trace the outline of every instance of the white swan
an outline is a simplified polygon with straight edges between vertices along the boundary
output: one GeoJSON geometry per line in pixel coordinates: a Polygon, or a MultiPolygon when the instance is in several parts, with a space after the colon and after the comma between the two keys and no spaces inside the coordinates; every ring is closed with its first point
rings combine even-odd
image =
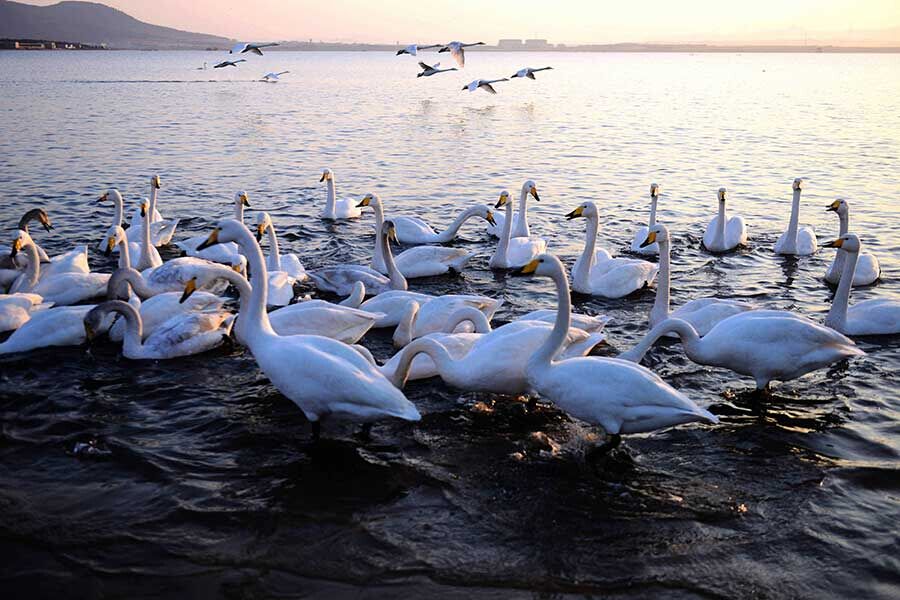
{"type": "Polygon", "coordinates": [[[599,214],[594,202],[586,202],[566,215],[567,219],[583,218],[587,219],[586,240],[583,252],[572,267],[572,288],[580,293],[610,298],[620,298],[651,284],[658,271],[658,265],[645,261],[636,259],[612,258],[607,251],[595,251],[596,241],[599,225],[599,214]]]}
{"type": "MultiPolygon", "coordinates": [[[[40,208],[35,208],[27,211],[19,220],[18,229],[30,234],[29,227],[29,223],[36,220],[44,229],[48,233],[54,230],[46,211],[40,208]]],[[[51,259],[40,245],[34,242],[39,254],[40,258],[43,263],[48,263],[51,259]]],[[[8,257],[5,256],[0,259],[0,266],[6,268],[25,267],[25,264],[14,265],[7,261],[8,257]]]]}
{"type": "Polygon", "coordinates": [[[814,230],[810,227],[799,227],[800,200],[803,181],[800,177],[793,180],[793,200],[788,228],[780,237],[774,246],[775,254],[804,256],[814,254],[817,250],[817,242],[814,230]]]}
{"type": "MultiPolygon", "coordinates": [[[[495,208],[505,207],[505,213],[502,223],[502,231],[495,251],[489,260],[489,268],[494,269],[506,269],[520,267],[526,264],[535,257],[546,250],[546,241],[540,238],[522,237],[512,237],[511,233],[513,224],[512,207],[508,192],[504,191],[500,196],[495,208]]],[[[524,224],[527,230],[527,219],[524,224]]]]}
{"type": "MultiPolygon", "coordinates": [[[[124,201],[119,191],[115,188],[111,188],[105,192],[97,199],[97,203],[102,203],[108,201],[112,201],[114,206],[114,213],[112,222],[104,237],[98,244],[98,249],[106,255],[109,253],[109,237],[116,237],[117,228],[123,228],[124,201]]],[[[140,244],[134,239],[129,242],[130,255],[131,259],[137,261],[140,257],[140,244]]],[[[117,241],[114,241],[112,250],[119,253],[119,247],[117,241]]],[[[121,260],[119,266],[122,267],[121,260]]]]}
{"type": "Polygon", "coordinates": [[[732,316],[719,322],[702,338],[689,323],[682,320],[670,318],[657,325],[633,349],[621,354],[619,358],[638,362],[659,338],[671,332],[677,334],[688,358],[698,364],[722,367],[739,374],[753,377],[759,390],[767,390],[771,381],[788,381],[846,358],[864,354],[853,342],[838,332],[788,311],[772,310],[752,310],[732,316]]]}
{"type": "MultiPolygon", "coordinates": [[[[528,179],[521,187],[518,208],[516,214],[516,218],[511,231],[511,237],[530,237],[530,230],[527,219],[527,199],[529,194],[538,201],[540,200],[534,181],[528,179]]],[[[506,217],[505,213],[494,215],[495,223],[489,223],[487,227],[488,233],[494,237],[499,238],[503,230],[506,217]]],[[[509,201],[509,192],[505,190],[501,194],[500,199],[506,198],[509,201]]],[[[494,207],[502,206],[499,200],[494,207]]]]}
{"type": "Polygon", "coordinates": [[[445,318],[464,306],[473,306],[480,310],[490,319],[504,301],[483,296],[473,295],[459,295],[449,294],[436,296],[403,290],[390,290],[366,300],[359,305],[360,309],[385,315],[376,322],[375,328],[398,326],[408,313],[410,303],[415,302],[420,306],[412,336],[418,337],[430,331],[439,331],[445,318]],[[426,310],[422,310],[426,304],[434,304],[426,310]]]}
{"type": "Polygon", "coordinates": [[[256,238],[259,243],[263,235],[268,231],[269,254],[266,259],[267,267],[270,272],[277,271],[284,271],[289,277],[298,282],[305,281],[308,277],[306,270],[299,258],[294,253],[280,254],[278,239],[270,215],[266,212],[258,212],[256,226],[256,238]]]}
{"type": "MultiPolygon", "coordinates": [[[[580,329],[590,333],[597,333],[603,330],[607,324],[611,321],[611,318],[605,315],[592,316],[579,313],[571,313],[571,326],[576,329],[580,329]]],[[[541,321],[549,323],[554,323],[557,315],[557,310],[553,309],[538,309],[521,316],[516,317],[515,321],[526,321],[530,320],[541,321]]]]}
{"type": "MultiPolygon", "coordinates": [[[[80,245],[71,250],[51,258],[37,242],[30,236],[29,225],[30,221],[36,221],[48,232],[53,230],[49,217],[44,209],[36,208],[28,211],[22,216],[19,222],[18,229],[25,234],[25,239],[34,245],[42,264],[39,277],[44,278],[63,273],[90,273],[86,246],[80,245]]],[[[23,253],[11,258],[8,252],[4,252],[4,256],[0,257],[0,269],[12,271],[17,271],[25,270],[28,265],[28,258],[23,253]]],[[[22,273],[15,273],[16,277],[22,273]]]]}
{"type": "Polygon", "coordinates": [[[639,227],[634,234],[631,245],[631,252],[644,255],[655,255],[659,254],[659,246],[655,243],[644,245],[643,243],[646,239],[649,232],[656,223],[656,219],[658,200],[660,189],[658,184],[652,183],[650,187],[650,192],[651,204],[648,225],[639,227]]]}
{"type": "Polygon", "coordinates": [[[150,219],[149,202],[145,200],[140,202],[139,210],[144,221],[145,227],[135,230],[134,226],[128,228],[139,236],[137,241],[139,241],[140,249],[139,255],[134,260],[134,265],[136,269],[143,271],[161,266],[163,262],[158,251],[151,241],[150,234],[150,219]]]}
{"type": "Polygon", "coordinates": [[[847,335],[887,335],[900,333],[900,301],[893,299],[871,299],[849,306],[850,291],[861,250],[861,242],[855,234],[849,233],[825,245],[825,247],[833,247],[846,254],[844,269],[830,310],[825,320],[825,325],[847,335]]]}
{"type": "Polygon", "coordinates": [[[89,273],[63,273],[42,279],[40,277],[40,262],[37,251],[26,232],[20,230],[18,235],[14,241],[11,253],[12,258],[20,251],[24,252],[28,258],[28,266],[26,270],[10,287],[10,293],[25,292],[34,293],[43,297],[46,302],[51,302],[58,307],[73,304],[104,295],[109,277],[109,274],[89,273]]]}
{"type": "Polygon", "coordinates": [[[336,196],[334,175],[331,169],[325,168],[320,180],[326,182],[326,206],[321,214],[321,218],[329,220],[347,219],[360,217],[362,211],[356,206],[356,202],[351,198],[345,198],[337,200],[336,196]]]}
{"type": "Polygon", "coordinates": [[[408,286],[407,281],[401,272],[397,269],[390,251],[387,247],[393,237],[393,224],[388,220],[381,228],[381,233],[376,237],[380,242],[389,277],[385,276],[371,268],[359,265],[339,265],[321,268],[308,273],[319,290],[331,292],[341,296],[347,296],[353,293],[358,283],[362,283],[369,294],[378,295],[389,290],[406,290],[408,286]]]}
{"type": "MultiPolygon", "coordinates": [[[[207,236],[201,235],[177,242],[175,243],[185,255],[204,259],[228,265],[235,264],[236,257],[240,255],[237,245],[232,243],[221,244],[198,251],[197,248],[205,241],[207,236]]],[[[250,207],[247,191],[236,191],[233,198],[234,210],[234,219],[243,223],[245,207],[250,207]]]]}
{"type": "MultiPolygon", "coordinates": [[[[879,262],[873,254],[866,252],[860,252],[852,283],[853,287],[858,287],[872,284],[880,278],[881,270],[879,262]]],[[[846,200],[840,199],[830,204],[827,210],[835,212],[839,218],[839,238],[849,233],[849,205],[846,200]]],[[[837,285],[841,278],[847,253],[838,251],[834,259],[826,272],[825,279],[830,284],[837,285]]]]}
{"type": "MultiPolygon", "coordinates": [[[[83,344],[86,339],[84,324],[84,317],[95,305],[80,305],[78,306],[64,306],[33,312],[30,319],[20,327],[4,342],[0,344],[0,355],[5,354],[24,352],[51,346],[75,346],[83,344]]],[[[114,315],[110,315],[96,327],[98,332],[106,331],[112,323],[114,315]]]]}
{"type": "Polygon", "coordinates": [[[669,231],[664,225],[656,224],[651,228],[644,242],[645,245],[657,244],[659,248],[659,270],[656,297],[649,316],[649,323],[651,328],[670,317],[684,320],[693,326],[701,336],[706,335],[713,326],[722,320],[736,314],[754,309],[753,304],[727,299],[721,299],[708,297],[691,300],[670,313],[670,287],[671,281],[670,266],[671,262],[670,255],[671,249],[669,231]]]}
{"type": "Polygon", "coordinates": [[[110,312],[120,313],[125,319],[126,327],[123,342],[123,355],[130,359],[169,359],[199,354],[213,349],[221,345],[230,332],[234,316],[225,311],[216,311],[194,312],[172,317],[160,325],[148,336],[143,336],[140,312],[131,305],[120,300],[113,300],[100,303],[84,316],[84,329],[88,341],[95,336],[95,331],[110,312]]]}
{"type": "Polygon", "coordinates": [[[314,437],[318,438],[321,419],[342,418],[367,424],[390,416],[416,422],[421,418],[414,405],[366,358],[352,347],[327,337],[302,335],[280,336],[273,330],[266,311],[267,273],[261,250],[248,229],[236,221],[228,220],[220,223],[206,242],[211,245],[223,241],[236,241],[248,258],[253,279],[251,298],[236,323],[236,334],[249,348],[260,368],[279,391],[293,401],[313,424],[314,437]]]}
{"type": "Polygon", "coordinates": [[[703,244],[706,249],[712,252],[726,252],[734,249],[740,245],[746,245],[748,238],[747,230],[742,217],[738,216],[727,218],[725,205],[727,194],[727,189],[723,187],[718,190],[718,215],[711,220],[705,232],[703,239],[703,244]]]}
{"type": "MultiPolygon", "coordinates": [[[[408,279],[440,275],[452,272],[461,272],[475,253],[463,249],[435,246],[417,246],[404,251],[392,258],[396,267],[403,276],[408,279]]],[[[390,252],[390,244],[381,244],[377,233],[381,231],[384,221],[384,214],[383,205],[377,194],[368,193],[357,206],[361,208],[366,207],[372,208],[375,215],[376,238],[372,266],[375,270],[384,274],[388,274],[385,252],[390,252]]],[[[397,230],[396,220],[391,219],[396,233],[397,230]]],[[[394,235],[391,239],[398,241],[398,236],[394,235]]]]}
{"type": "Polygon", "coordinates": [[[461,68],[465,66],[465,53],[464,48],[469,47],[482,45],[486,44],[484,42],[468,43],[464,43],[457,41],[452,41],[438,50],[439,54],[448,51],[461,68]]]}
{"type": "Polygon", "coordinates": [[[16,330],[30,320],[32,313],[52,307],[52,303],[45,303],[40,295],[28,293],[17,293],[15,294],[0,294],[0,333],[16,330]]]}
{"type": "MultiPolygon", "coordinates": [[[[406,303],[405,307],[392,338],[395,347],[401,347],[405,346],[415,339],[434,332],[444,331],[449,333],[460,332],[467,333],[473,331],[471,326],[462,325],[460,329],[447,329],[447,323],[463,309],[471,309],[479,312],[488,324],[483,333],[491,331],[489,322],[498,308],[502,305],[503,301],[499,300],[486,299],[478,296],[451,295],[438,298],[420,303],[410,298],[406,303]]],[[[471,321],[473,325],[477,325],[476,321],[471,321]]]]}
{"type": "MultiPolygon", "coordinates": [[[[434,244],[441,244],[451,242],[457,235],[463,224],[470,219],[479,217],[491,224],[495,223],[493,214],[489,207],[481,205],[475,205],[463,210],[459,214],[448,227],[439,233],[425,221],[419,217],[391,216],[395,226],[399,243],[409,245],[434,244]]],[[[374,201],[370,198],[368,202],[364,199],[362,205],[363,207],[368,206],[374,201]]],[[[381,207],[381,220],[383,220],[383,207],[381,207]]],[[[376,222],[379,209],[372,208],[376,211],[376,222]]]]}
{"type": "MultiPolygon", "coordinates": [[[[88,258],[88,249],[86,245],[79,245],[69,251],[51,258],[49,262],[41,262],[39,273],[39,279],[46,279],[65,274],[85,274],[90,273],[88,258]]],[[[26,229],[19,231],[24,243],[33,245],[37,251],[38,247],[26,229]]],[[[28,267],[29,255],[25,254],[25,271],[28,267]]],[[[40,249],[37,255],[40,261],[40,249]]]]}
{"type": "Polygon", "coordinates": [[[699,406],[644,367],[615,358],[587,357],[557,360],[565,340],[570,321],[571,302],[568,283],[563,265],[555,256],[544,254],[525,266],[521,272],[548,277],[554,281],[558,296],[558,316],[552,332],[541,345],[530,354],[525,367],[530,388],[543,398],[552,402],[567,413],[583,421],[600,426],[613,437],[612,444],[618,444],[620,434],[648,432],[690,422],[718,423],[717,417],[699,406]]]}
{"type": "MultiPolygon", "coordinates": [[[[158,191],[161,187],[161,180],[157,174],[150,177],[149,219],[150,223],[149,227],[151,244],[155,247],[167,245],[171,240],[179,223],[179,219],[164,219],[157,208],[158,191]]],[[[130,221],[130,228],[134,228],[131,234],[133,238],[140,239],[141,229],[147,226],[140,211],[135,208],[130,221]]]]}
{"type": "MultiPolygon", "coordinates": [[[[320,300],[308,300],[269,312],[270,322],[275,332],[280,335],[320,335],[350,344],[358,342],[373,326],[381,314],[330,303],[320,300]]],[[[240,299],[242,312],[249,310],[249,304],[252,291],[250,283],[242,276],[225,266],[211,264],[197,270],[195,277],[185,285],[182,301],[192,299],[197,293],[198,286],[210,286],[217,280],[227,281],[237,289],[240,299]]],[[[239,342],[244,343],[240,335],[240,331],[236,331],[239,342]]]]}

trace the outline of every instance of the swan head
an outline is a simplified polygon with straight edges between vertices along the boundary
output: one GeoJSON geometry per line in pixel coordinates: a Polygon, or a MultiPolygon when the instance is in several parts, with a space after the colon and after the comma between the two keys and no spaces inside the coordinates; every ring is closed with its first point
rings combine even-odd
{"type": "Polygon", "coordinates": [[[839,215],[844,216],[849,212],[849,205],[846,200],[842,199],[838,199],[831,203],[825,210],[835,212],[839,215]]]}
{"type": "Polygon", "coordinates": [[[669,240],[669,232],[666,226],[659,224],[652,226],[649,230],[645,240],[639,246],[643,248],[655,243],[668,242],[669,240]]]}
{"type": "Polygon", "coordinates": [[[578,206],[576,209],[565,215],[567,219],[571,220],[577,218],[583,217],[587,218],[598,217],[598,212],[596,206],[593,202],[587,201],[578,206]]]}
{"type": "Polygon", "coordinates": [[[725,187],[721,187],[718,191],[718,199],[720,204],[724,204],[726,202],[727,194],[727,190],[725,187]]]}
{"type": "Polygon", "coordinates": [[[492,226],[496,226],[496,222],[494,218],[493,213],[489,207],[484,206],[480,206],[476,212],[483,218],[492,226]]]}
{"type": "Polygon", "coordinates": [[[156,189],[158,189],[157,190],[161,188],[161,180],[158,174],[154,174],[151,178],[151,188],[156,189]]]}
{"type": "Polygon", "coordinates": [[[835,240],[829,242],[823,245],[825,247],[837,248],[852,253],[858,253],[861,248],[861,243],[857,235],[849,233],[835,240]]]}
{"type": "Polygon", "coordinates": [[[184,287],[183,293],[179,299],[179,303],[182,304],[189,299],[192,294],[197,290],[197,281],[198,277],[196,275],[189,279],[186,283],[184,287]]]}
{"type": "Polygon", "coordinates": [[[104,322],[107,314],[116,306],[121,306],[121,301],[113,300],[108,300],[97,305],[86,314],[83,320],[83,324],[86,338],[90,343],[97,335],[107,329],[104,322]]]}
{"type": "Polygon", "coordinates": [[[240,275],[245,276],[247,269],[247,258],[240,254],[232,258],[230,265],[232,270],[240,275]]]}
{"type": "Polygon", "coordinates": [[[120,203],[122,202],[122,197],[119,191],[115,188],[111,188],[105,192],[97,198],[97,202],[100,203],[110,200],[120,203]]]}
{"type": "Polygon", "coordinates": [[[231,219],[227,219],[219,222],[216,228],[211,232],[206,240],[197,247],[198,251],[220,243],[229,242],[237,242],[242,239],[246,240],[250,233],[246,226],[235,220],[231,219]]]}
{"type": "Polygon", "coordinates": [[[149,200],[145,199],[141,201],[139,205],[140,209],[140,216],[144,218],[147,214],[148,209],[149,211],[149,200]]]}
{"type": "Polygon", "coordinates": [[[126,240],[126,234],[123,228],[117,225],[114,225],[109,227],[106,233],[106,245],[104,251],[104,256],[109,256],[117,244],[118,244],[126,240]]]}
{"type": "Polygon", "coordinates": [[[803,183],[803,179],[801,178],[795,178],[793,181],[792,185],[792,189],[795,191],[799,191],[802,189],[803,183]]]}
{"type": "Polygon", "coordinates": [[[241,190],[235,193],[234,199],[236,204],[239,204],[245,207],[250,208],[251,206],[249,202],[248,195],[246,191],[241,190]]]}
{"type": "Polygon", "coordinates": [[[549,253],[545,253],[538,256],[520,269],[519,274],[526,275],[530,274],[547,277],[554,277],[560,273],[564,273],[563,265],[557,257],[549,253]]]}
{"type": "Polygon", "coordinates": [[[399,243],[396,232],[396,228],[392,220],[387,220],[383,222],[381,234],[385,237],[388,243],[392,242],[399,243]]]}
{"type": "Polygon", "coordinates": [[[660,186],[656,183],[651,183],[650,188],[650,197],[655,199],[658,198],[660,191],[660,186]]]}
{"type": "Polygon", "coordinates": [[[522,189],[523,193],[527,193],[531,195],[536,201],[540,201],[540,199],[536,186],[535,182],[532,180],[528,180],[523,184],[522,189]]]}
{"type": "Polygon", "coordinates": [[[261,212],[257,214],[256,225],[256,239],[258,243],[260,241],[267,228],[272,226],[272,222],[270,216],[267,212],[261,212]]]}
{"type": "Polygon", "coordinates": [[[323,171],[322,176],[321,174],[320,182],[331,181],[333,180],[333,173],[331,169],[326,167],[323,171]]]}
{"type": "Polygon", "coordinates": [[[506,205],[510,200],[510,195],[507,190],[503,190],[500,194],[498,201],[493,208],[498,209],[506,205]]]}
{"type": "Polygon", "coordinates": [[[14,258],[24,247],[32,242],[29,234],[23,230],[19,230],[11,245],[11,250],[9,256],[10,258],[14,258]]]}
{"type": "Polygon", "coordinates": [[[53,228],[48,215],[44,209],[40,208],[36,208],[28,211],[23,215],[19,222],[18,229],[27,231],[29,221],[37,220],[47,232],[50,232],[53,228]]]}
{"type": "Polygon", "coordinates": [[[371,192],[366,194],[364,198],[356,205],[358,209],[359,208],[369,207],[376,204],[380,204],[380,199],[375,193],[371,193],[371,192]]]}

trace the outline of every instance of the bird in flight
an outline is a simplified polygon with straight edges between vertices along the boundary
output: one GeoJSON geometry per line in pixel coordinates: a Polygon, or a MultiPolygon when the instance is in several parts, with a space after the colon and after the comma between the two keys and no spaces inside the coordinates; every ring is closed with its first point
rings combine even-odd
{"type": "Polygon", "coordinates": [[[535,80],[534,73],[547,70],[552,70],[552,67],[548,67],[538,68],[532,68],[528,67],[521,69],[511,76],[513,78],[527,78],[535,80]]]}
{"type": "Polygon", "coordinates": [[[451,68],[439,69],[440,63],[435,63],[432,67],[423,62],[419,62],[418,64],[423,71],[418,74],[417,77],[429,77],[438,73],[453,71],[459,70],[454,67],[451,68]]]}
{"type": "Polygon", "coordinates": [[[404,54],[408,54],[416,57],[418,51],[426,49],[438,48],[442,46],[441,44],[422,45],[412,44],[402,49],[398,50],[396,54],[398,56],[404,54]]]}
{"type": "Polygon", "coordinates": [[[479,88],[480,88],[492,94],[496,94],[497,93],[491,84],[499,82],[508,81],[508,78],[503,78],[501,79],[489,80],[477,79],[462,88],[462,90],[474,91],[479,88]]]}
{"type": "Polygon", "coordinates": [[[261,48],[271,47],[280,45],[277,43],[266,43],[262,44],[244,43],[238,43],[229,50],[229,54],[239,54],[251,52],[261,56],[263,55],[261,48]]]}
{"type": "Polygon", "coordinates": [[[484,45],[486,44],[484,42],[470,43],[464,43],[457,41],[453,41],[439,49],[438,53],[446,52],[450,52],[451,55],[462,69],[465,65],[465,59],[464,48],[473,46],[484,45]]]}
{"type": "Polygon", "coordinates": [[[268,73],[261,78],[261,81],[269,82],[274,83],[278,81],[281,75],[286,74],[291,72],[286,70],[281,72],[276,73],[272,72],[268,73]]]}
{"type": "Polygon", "coordinates": [[[246,62],[246,59],[240,59],[233,61],[223,61],[213,66],[213,68],[221,68],[230,66],[232,67],[236,67],[238,63],[242,62],[246,62]]]}

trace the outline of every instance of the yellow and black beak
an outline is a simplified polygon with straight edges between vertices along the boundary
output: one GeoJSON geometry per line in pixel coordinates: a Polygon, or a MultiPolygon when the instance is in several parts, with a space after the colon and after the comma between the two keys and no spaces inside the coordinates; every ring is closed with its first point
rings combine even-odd
{"type": "Polygon", "coordinates": [[[536,186],[532,186],[529,191],[531,195],[536,201],[540,201],[540,198],[537,191],[536,186]]]}
{"type": "Polygon", "coordinates": [[[657,232],[653,231],[648,234],[646,238],[640,245],[641,248],[643,248],[655,243],[656,243],[657,232]]]}
{"type": "Polygon", "coordinates": [[[371,202],[371,198],[367,196],[356,205],[357,208],[361,208],[370,206],[371,202]]]}
{"type": "Polygon", "coordinates": [[[235,272],[241,275],[243,275],[243,268],[241,264],[236,264],[231,266],[231,269],[235,272]]]}
{"type": "Polygon", "coordinates": [[[508,195],[506,194],[501,194],[497,202],[494,207],[496,209],[502,208],[508,201],[508,195]]]}
{"type": "Polygon", "coordinates": [[[320,179],[320,182],[324,182],[327,178],[327,172],[323,172],[323,173],[320,179]]]}
{"type": "Polygon", "coordinates": [[[40,219],[40,223],[44,229],[48,232],[52,231],[53,227],[49,220],[40,219]]]}
{"type": "Polygon", "coordinates": [[[241,197],[241,202],[244,207],[250,208],[251,206],[249,202],[247,194],[242,194],[241,197]]]}
{"type": "Polygon", "coordinates": [[[180,298],[179,303],[184,303],[196,290],[196,276],[190,279],[186,284],[182,295],[180,298]]]}
{"type": "Polygon", "coordinates": [[[256,241],[259,242],[261,241],[263,234],[265,230],[266,226],[265,224],[258,224],[256,230],[256,241]]]}
{"type": "Polygon", "coordinates": [[[140,215],[141,217],[145,217],[147,213],[147,208],[148,208],[146,204],[142,203],[140,207],[140,215]]]}
{"type": "Polygon", "coordinates": [[[159,177],[160,176],[154,176],[152,184],[154,189],[160,189],[161,187],[161,181],[159,177]]]}
{"type": "Polygon", "coordinates": [[[108,192],[107,192],[98,197],[97,200],[98,203],[106,201],[109,199],[109,195],[108,192]]]}
{"type": "Polygon", "coordinates": [[[533,259],[523,267],[520,269],[519,274],[525,275],[529,274],[533,274],[536,270],[539,264],[539,259],[533,259]]]}
{"type": "Polygon", "coordinates": [[[16,238],[13,242],[9,256],[10,258],[14,258],[21,249],[22,247],[22,242],[20,238],[16,238]]]}
{"type": "Polygon", "coordinates": [[[828,242],[823,245],[823,247],[834,248],[841,248],[843,244],[844,240],[840,238],[835,240],[828,242]]]}
{"type": "Polygon", "coordinates": [[[826,211],[832,211],[836,212],[839,208],[840,206],[840,202],[841,201],[837,200],[832,203],[826,208],[826,211]]]}
{"type": "Polygon", "coordinates": [[[111,253],[115,245],[116,240],[114,236],[109,236],[107,242],[106,248],[103,255],[108,257],[111,253]]]}
{"type": "Polygon", "coordinates": [[[571,220],[576,218],[583,217],[584,208],[580,206],[575,209],[569,213],[565,215],[567,219],[571,220]]]}
{"type": "Polygon", "coordinates": [[[496,226],[496,222],[494,218],[493,214],[489,209],[486,214],[485,218],[488,222],[490,224],[493,226],[496,226]]]}
{"type": "Polygon", "coordinates": [[[211,233],[206,240],[199,245],[196,249],[199,251],[219,243],[218,238],[219,233],[219,229],[217,226],[211,233]]]}

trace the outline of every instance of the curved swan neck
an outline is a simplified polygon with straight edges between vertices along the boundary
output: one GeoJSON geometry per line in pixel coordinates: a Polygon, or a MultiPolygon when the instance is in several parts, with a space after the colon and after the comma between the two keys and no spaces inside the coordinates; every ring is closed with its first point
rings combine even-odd
{"type": "Polygon", "coordinates": [[[123,223],[124,215],[124,203],[122,198],[120,194],[112,194],[114,206],[113,226],[121,227],[123,223]]]}
{"type": "Polygon", "coordinates": [[[437,236],[436,241],[440,243],[445,243],[451,241],[457,234],[459,230],[466,221],[475,216],[479,208],[480,207],[471,207],[462,211],[461,211],[451,224],[437,236]]]}
{"type": "Polygon", "coordinates": [[[484,313],[476,308],[471,306],[466,306],[457,310],[449,316],[442,330],[443,333],[453,333],[457,326],[465,322],[471,322],[474,327],[476,333],[482,334],[492,332],[492,327],[488,319],[484,313]]]}
{"type": "Polygon", "coordinates": [[[577,281],[588,281],[590,274],[595,262],[595,256],[596,240],[599,228],[599,216],[596,214],[589,214],[585,217],[587,221],[585,242],[585,246],[578,264],[578,268],[573,274],[573,278],[577,281]]]}
{"type": "Polygon", "coordinates": [[[128,296],[128,287],[130,286],[134,293],[142,300],[146,300],[154,295],[154,291],[147,286],[140,272],[135,269],[128,267],[124,267],[116,270],[111,276],[108,282],[107,289],[107,298],[113,300],[128,296]]]}
{"type": "Polygon", "coordinates": [[[40,257],[36,245],[32,243],[28,243],[23,246],[22,250],[28,259],[28,264],[23,275],[23,285],[18,285],[15,291],[22,292],[30,292],[38,283],[40,276],[40,257]]]}
{"type": "Polygon", "coordinates": [[[402,355],[391,378],[393,385],[399,389],[404,388],[414,358],[419,354],[425,354],[433,361],[440,375],[444,377],[455,369],[455,362],[445,347],[435,340],[427,337],[421,337],[413,341],[401,351],[402,355]]]}
{"type": "Polygon", "coordinates": [[[695,329],[688,322],[674,318],[667,318],[654,327],[630,350],[619,354],[619,359],[640,363],[645,355],[660,338],[671,332],[676,333],[681,340],[686,352],[692,358],[701,356],[700,338],[695,329]]]}
{"type": "Polygon", "coordinates": [[[359,308],[365,298],[365,285],[360,281],[356,281],[353,286],[352,293],[339,303],[340,305],[355,308],[359,308]]]}
{"type": "Polygon", "coordinates": [[[379,236],[382,253],[387,273],[390,280],[390,288],[396,290],[408,290],[408,285],[407,281],[403,275],[397,268],[395,263],[387,236],[381,233],[381,227],[379,227],[379,236]]]}
{"type": "Polygon", "coordinates": [[[270,248],[269,255],[272,261],[272,270],[277,271],[281,271],[281,265],[279,247],[276,233],[273,224],[269,223],[268,228],[268,240],[270,248]]]}
{"type": "Polygon", "coordinates": [[[126,302],[119,300],[112,300],[101,305],[105,312],[116,312],[123,316],[126,322],[125,332],[123,339],[123,346],[126,356],[140,354],[142,347],[143,334],[141,317],[137,309],[126,302]]]}
{"type": "Polygon", "coordinates": [[[664,320],[668,317],[670,309],[670,290],[671,280],[670,267],[671,269],[670,243],[668,239],[663,239],[657,241],[659,248],[659,271],[657,279],[657,290],[654,304],[650,313],[650,320],[651,326],[664,320]]]}
{"type": "Polygon", "coordinates": [[[517,217],[516,215],[515,233],[514,237],[530,237],[530,231],[527,219],[527,199],[529,191],[529,185],[523,184],[520,194],[517,217]]]}
{"type": "Polygon", "coordinates": [[[409,344],[412,340],[412,334],[420,306],[418,302],[410,302],[406,307],[399,320],[392,338],[393,342],[396,347],[403,347],[409,344]]]}
{"type": "Polygon", "coordinates": [[[556,268],[552,275],[552,279],[556,286],[558,301],[557,316],[551,334],[528,360],[529,367],[541,365],[549,366],[554,358],[559,352],[567,338],[571,322],[571,299],[569,291],[569,283],[562,264],[554,256],[552,260],[556,261],[556,268]]]}
{"type": "Polygon", "coordinates": [[[859,251],[855,252],[849,252],[838,249],[839,253],[844,252],[846,255],[840,280],[830,309],[824,322],[826,326],[839,331],[843,330],[846,324],[850,293],[857,263],[859,256],[859,251]]]}

